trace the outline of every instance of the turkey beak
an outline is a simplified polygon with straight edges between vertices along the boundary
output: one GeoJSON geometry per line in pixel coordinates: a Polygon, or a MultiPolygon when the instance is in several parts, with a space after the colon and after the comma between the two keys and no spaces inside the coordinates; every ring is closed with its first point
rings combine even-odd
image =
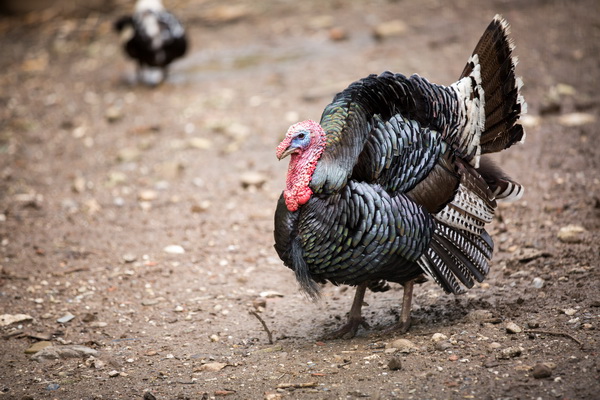
{"type": "Polygon", "coordinates": [[[293,147],[288,147],[286,150],[281,153],[277,155],[278,159],[281,160],[297,151],[297,148],[293,147]]]}

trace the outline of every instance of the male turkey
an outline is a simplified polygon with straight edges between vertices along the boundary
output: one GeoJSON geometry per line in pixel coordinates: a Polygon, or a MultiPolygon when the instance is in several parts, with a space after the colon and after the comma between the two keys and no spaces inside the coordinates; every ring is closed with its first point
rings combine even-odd
{"type": "Polygon", "coordinates": [[[166,79],[168,71],[168,67],[174,60],[183,56],[187,49],[187,40],[183,26],[175,16],[166,10],[160,0],[137,0],[133,15],[119,18],[115,23],[115,29],[120,32],[126,53],[138,62],[138,80],[151,84],[160,83],[166,79]],[[161,75],[158,81],[150,81],[142,76],[149,67],[159,67],[161,75]]]}
{"type": "Polygon", "coordinates": [[[337,95],[324,111],[320,122],[306,121],[292,125],[277,149],[277,158],[291,157],[285,187],[275,213],[275,249],[285,265],[293,270],[302,289],[313,298],[318,298],[320,282],[358,286],[347,323],[329,337],[354,336],[361,324],[366,325],[360,313],[366,289],[385,290],[389,281],[404,285],[401,319],[392,329],[405,333],[409,326],[413,284],[429,275],[448,293],[460,293],[486,278],[493,249],[492,239],[485,230],[485,225],[492,221],[497,200],[517,200],[523,193],[523,188],[482,155],[499,151],[525,139],[525,132],[517,121],[527,108],[520,91],[523,82],[514,73],[516,59],[512,57],[513,46],[508,37],[509,25],[501,16],[497,15],[484,32],[458,81],[450,86],[435,85],[416,75],[406,76],[389,72],[369,76],[354,83],[337,95]]]}

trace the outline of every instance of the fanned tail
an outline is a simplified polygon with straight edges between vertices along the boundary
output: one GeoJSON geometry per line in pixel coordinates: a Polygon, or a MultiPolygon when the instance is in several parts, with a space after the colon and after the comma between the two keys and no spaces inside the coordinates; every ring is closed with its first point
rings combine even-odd
{"type": "Polygon", "coordinates": [[[489,271],[489,264],[493,251],[493,243],[490,236],[484,230],[479,235],[453,228],[441,222],[437,222],[430,246],[427,251],[418,261],[419,266],[431,276],[446,292],[458,294],[465,292],[463,287],[470,288],[474,285],[474,280],[482,282],[489,271]]]}

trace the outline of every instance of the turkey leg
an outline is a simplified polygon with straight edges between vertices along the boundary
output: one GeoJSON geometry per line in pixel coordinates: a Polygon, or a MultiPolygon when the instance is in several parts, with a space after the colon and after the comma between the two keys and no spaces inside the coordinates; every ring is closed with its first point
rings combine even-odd
{"type": "Polygon", "coordinates": [[[418,277],[402,284],[403,288],[402,310],[401,312],[400,321],[391,327],[386,329],[385,333],[389,333],[393,332],[402,334],[407,332],[410,326],[411,320],[411,312],[413,292],[414,285],[416,281],[422,280],[422,278],[418,277]]]}
{"type": "Polygon", "coordinates": [[[367,328],[369,327],[362,316],[361,310],[366,290],[368,286],[368,281],[357,286],[353,302],[349,314],[347,323],[337,330],[326,335],[325,339],[337,339],[342,338],[349,339],[355,336],[358,330],[361,325],[367,328]]]}

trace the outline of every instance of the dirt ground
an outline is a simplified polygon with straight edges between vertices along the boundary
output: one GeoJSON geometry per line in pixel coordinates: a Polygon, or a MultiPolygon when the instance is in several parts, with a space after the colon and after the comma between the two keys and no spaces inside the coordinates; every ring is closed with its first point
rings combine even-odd
{"type": "Polygon", "coordinates": [[[154,89],[133,84],[134,65],[125,58],[110,24],[132,6],[115,0],[97,8],[83,2],[0,18],[0,281],[0,398],[13,399],[357,399],[600,399],[600,275],[598,271],[600,228],[600,52],[600,3],[595,0],[567,1],[470,0],[456,1],[259,1],[175,0],[165,2],[184,20],[193,46],[186,58],[174,64],[168,82],[154,89]],[[462,296],[449,296],[429,281],[415,289],[413,326],[405,336],[381,335],[381,331],[398,319],[401,287],[382,294],[368,293],[363,311],[371,327],[350,340],[323,341],[321,337],[345,320],[354,290],[326,285],[321,302],[313,303],[300,294],[292,272],[283,266],[273,249],[273,215],[288,164],[276,161],[275,148],[291,122],[318,118],[335,93],[361,77],[386,70],[421,75],[436,83],[450,84],[457,78],[480,35],[496,12],[510,21],[529,111],[526,143],[496,157],[527,190],[521,202],[501,206],[490,230],[497,246],[489,278],[462,296]],[[53,346],[34,354],[32,344],[53,346]],[[8,316],[27,315],[11,324],[8,316]]]}

